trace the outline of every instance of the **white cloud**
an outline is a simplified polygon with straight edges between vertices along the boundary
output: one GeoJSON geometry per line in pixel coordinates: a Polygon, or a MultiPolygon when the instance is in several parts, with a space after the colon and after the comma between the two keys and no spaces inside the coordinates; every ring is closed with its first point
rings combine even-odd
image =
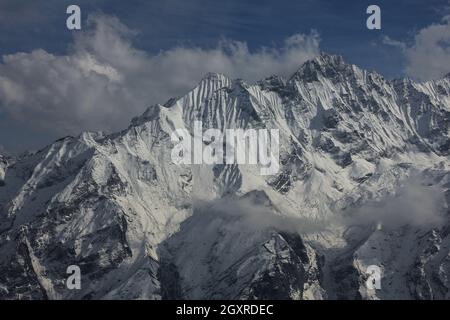
{"type": "Polygon", "coordinates": [[[244,42],[223,40],[215,48],[205,49],[194,47],[177,47],[151,55],[132,46],[131,39],[134,33],[125,26],[116,18],[103,15],[89,17],[90,28],[76,35],[67,55],[58,56],[40,49],[27,53],[19,53],[3,56],[3,62],[0,66],[0,108],[13,118],[39,130],[60,134],[76,134],[83,130],[103,130],[110,131],[123,128],[133,116],[140,114],[148,106],[155,103],[163,103],[172,97],[185,93],[191,88],[208,72],[221,72],[233,78],[242,78],[251,82],[273,74],[288,75],[297,69],[304,61],[313,57],[319,52],[319,35],[313,31],[308,35],[298,34],[287,39],[281,48],[262,48],[252,53],[244,42]]]}
{"type": "Polygon", "coordinates": [[[442,19],[441,23],[433,24],[422,29],[414,35],[414,39],[411,45],[386,37],[383,39],[383,43],[397,47],[402,50],[406,60],[405,73],[409,76],[421,80],[427,80],[440,78],[450,71],[450,16],[447,16],[442,19]]]}
{"type": "Polygon", "coordinates": [[[293,233],[308,234],[327,230],[334,221],[328,220],[312,219],[299,216],[288,216],[277,213],[275,208],[268,203],[260,203],[252,194],[248,194],[242,198],[226,197],[222,199],[216,199],[212,201],[204,201],[194,198],[195,214],[202,216],[201,221],[209,221],[212,216],[214,220],[218,219],[222,220],[221,224],[227,223],[227,227],[230,231],[233,227],[238,232],[246,232],[263,231],[269,229],[293,233]]]}

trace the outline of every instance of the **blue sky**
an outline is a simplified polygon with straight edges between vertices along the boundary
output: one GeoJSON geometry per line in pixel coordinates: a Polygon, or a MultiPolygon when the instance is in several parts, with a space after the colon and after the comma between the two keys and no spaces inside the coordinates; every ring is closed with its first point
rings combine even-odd
{"type": "Polygon", "coordinates": [[[373,42],[379,41],[383,35],[402,40],[409,40],[414,32],[439,20],[450,10],[448,1],[437,0],[355,1],[307,0],[252,0],[248,1],[236,0],[219,1],[203,0],[91,0],[87,1],[41,0],[1,0],[0,10],[10,17],[0,24],[0,54],[12,53],[40,48],[56,53],[64,53],[71,41],[72,33],[65,28],[65,10],[67,5],[76,3],[82,8],[82,18],[86,19],[89,13],[100,12],[117,16],[122,22],[131,28],[140,32],[135,41],[136,47],[152,52],[167,49],[180,44],[189,45],[210,46],[215,45],[220,38],[224,37],[247,42],[250,48],[279,43],[285,38],[296,33],[307,33],[312,29],[317,30],[321,37],[321,49],[326,52],[342,54],[347,60],[366,68],[373,68],[388,77],[402,76],[401,55],[395,56],[395,51],[382,46],[374,46],[373,42]],[[382,11],[382,30],[368,30],[365,25],[367,15],[365,11],[369,4],[378,4],[382,11]]]}
{"type": "MultiPolygon", "coordinates": [[[[126,125],[127,121],[142,111],[147,104],[166,101],[170,96],[140,96],[138,80],[148,81],[151,93],[152,78],[148,75],[132,73],[134,66],[116,65],[113,59],[121,57],[128,59],[138,56],[143,65],[155,55],[178,48],[205,50],[203,54],[211,54],[225,38],[246,45],[250,56],[265,46],[274,49],[286,47],[286,39],[296,34],[320,40],[317,49],[324,52],[343,55],[345,60],[366,69],[375,70],[388,78],[402,77],[406,75],[423,80],[440,75],[440,69],[434,73],[426,73],[431,67],[423,63],[422,69],[414,69],[415,62],[424,60],[422,53],[432,51],[434,47],[423,49],[419,46],[442,46],[438,61],[443,60],[442,72],[450,72],[450,66],[447,54],[448,36],[439,37],[431,44],[426,40],[434,35],[447,32],[448,22],[443,22],[443,18],[450,14],[449,2],[438,0],[356,1],[308,0],[297,1],[241,0],[213,1],[199,0],[95,0],[85,1],[41,0],[0,0],[0,55],[16,55],[21,51],[28,56],[0,63],[0,76],[7,80],[0,91],[0,146],[13,154],[30,148],[35,149],[66,133],[75,134],[82,130],[115,130],[126,125]],[[39,101],[44,96],[36,94],[24,99],[11,95],[11,83],[17,84],[17,94],[26,95],[40,82],[38,75],[47,72],[40,66],[47,62],[49,69],[55,67],[51,62],[54,57],[80,57],[81,52],[89,52],[103,67],[109,65],[117,72],[119,79],[129,79],[127,92],[140,97],[132,101],[124,100],[123,104],[134,105],[130,110],[101,110],[107,123],[109,114],[115,126],[109,127],[104,125],[99,114],[79,113],[69,115],[76,105],[57,118],[48,117],[64,107],[45,110],[46,106],[53,103],[69,104],[63,96],[49,101],[39,101]],[[115,22],[104,22],[115,30],[119,24],[130,28],[121,37],[125,47],[131,47],[131,57],[121,51],[114,55],[107,55],[104,48],[93,48],[98,38],[92,37],[92,25],[88,26],[87,19],[95,15],[118,18],[115,22]],[[66,7],[70,4],[78,4],[82,9],[83,31],[70,31],[65,27],[66,7]],[[366,7],[371,4],[376,4],[381,7],[382,30],[367,30],[366,25],[366,7]],[[86,37],[87,32],[91,32],[90,40],[75,42],[74,37],[86,37]],[[45,54],[30,55],[35,49],[42,49],[45,54]],[[41,103],[39,109],[31,106],[36,99],[41,103]],[[442,29],[429,29],[436,24],[442,24],[442,29]],[[45,119],[54,122],[54,126],[45,124],[45,119]],[[76,122],[69,119],[76,118],[76,122]]],[[[168,94],[182,94],[192,83],[175,84],[167,79],[168,94]]],[[[101,74],[116,87],[123,83],[112,76],[101,74]]],[[[314,49],[309,48],[307,53],[300,55],[298,67],[314,49]]],[[[99,104],[103,96],[89,96],[89,100],[99,104]]],[[[180,51],[176,54],[186,54],[186,59],[191,59],[193,51],[180,51]]],[[[55,88],[50,85],[39,90],[49,91],[50,95],[55,88]]],[[[166,77],[176,76],[177,68],[169,73],[166,77]]],[[[148,65],[161,64],[166,60],[159,60],[148,65]]],[[[114,97],[105,97],[106,101],[115,101],[114,97]]],[[[83,74],[88,82],[93,76],[83,74]]],[[[62,77],[60,68],[56,66],[58,75],[62,77]]],[[[303,46],[305,39],[295,46],[303,46]]],[[[289,57],[280,53],[278,58],[289,57]]],[[[74,88],[82,92],[87,88],[74,88]]],[[[199,76],[194,72],[191,77],[199,76]]],[[[268,71],[278,70],[274,67],[268,71]]]]}

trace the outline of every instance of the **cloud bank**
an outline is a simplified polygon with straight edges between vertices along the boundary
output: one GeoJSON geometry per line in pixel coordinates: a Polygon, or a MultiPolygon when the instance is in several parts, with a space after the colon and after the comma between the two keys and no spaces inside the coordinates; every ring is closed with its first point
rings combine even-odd
{"type": "Polygon", "coordinates": [[[450,16],[445,16],[440,23],[430,25],[420,30],[414,37],[412,44],[407,44],[403,42],[392,39],[386,36],[383,39],[383,43],[389,45],[399,48],[404,54],[406,62],[405,73],[409,76],[416,79],[423,80],[437,79],[443,77],[446,73],[450,72],[450,16]]]}
{"type": "Polygon", "coordinates": [[[406,225],[428,227],[441,227],[445,222],[445,201],[443,189],[436,185],[428,185],[423,178],[416,176],[412,176],[404,181],[400,187],[395,192],[380,199],[368,201],[360,207],[352,209],[343,213],[344,217],[342,222],[346,225],[364,225],[381,223],[383,227],[388,229],[400,227],[406,225]]]}
{"type": "Polygon", "coordinates": [[[272,205],[265,194],[261,192],[252,192],[240,198],[234,197],[228,197],[211,201],[203,201],[198,199],[194,200],[195,214],[203,217],[200,221],[211,219],[218,219],[224,223],[229,223],[236,226],[236,231],[243,230],[253,232],[257,231],[274,230],[305,235],[321,232],[333,229],[337,226],[346,228],[355,226],[374,227],[380,224],[384,230],[392,230],[406,225],[414,227],[429,228],[440,228],[446,223],[446,204],[444,191],[440,185],[429,185],[426,179],[417,175],[413,175],[403,181],[401,185],[392,193],[377,199],[367,201],[358,206],[341,211],[337,211],[334,216],[321,219],[313,219],[301,216],[284,215],[277,213],[277,209],[272,205]]]}
{"type": "Polygon", "coordinates": [[[331,225],[332,221],[328,220],[324,221],[317,219],[306,218],[299,216],[288,216],[279,214],[275,208],[266,203],[260,203],[251,197],[247,198],[239,198],[227,197],[210,201],[202,201],[197,199],[194,201],[195,213],[198,216],[204,216],[199,220],[205,220],[209,216],[215,219],[219,219],[224,223],[235,224],[237,232],[259,232],[269,230],[274,230],[282,232],[305,234],[309,234],[324,231],[331,225]]]}
{"type": "Polygon", "coordinates": [[[152,55],[133,47],[132,38],[135,33],[120,22],[117,18],[104,15],[95,15],[88,18],[88,29],[77,33],[66,55],[55,55],[39,48],[29,53],[18,53],[4,56],[0,68],[0,112],[4,112],[20,125],[26,125],[35,129],[60,135],[76,134],[84,130],[95,130],[114,131],[127,126],[130,119],[144,111],[150,104],[163,103],[172,97],[183,94],[194,86],[207,72],[221,72],[233,78],[240,78],[252,82],[273,74],[288,75],[294,71],[306,60],[318,54],[320,40],[318,34],[313,31],[309,34],[298,34],[287,38],[281,48],[261,48],[255,51],[250,51],[246,43],[232,40],[221,40],[216,47],[208,49],[180,46],[152,55]]]}

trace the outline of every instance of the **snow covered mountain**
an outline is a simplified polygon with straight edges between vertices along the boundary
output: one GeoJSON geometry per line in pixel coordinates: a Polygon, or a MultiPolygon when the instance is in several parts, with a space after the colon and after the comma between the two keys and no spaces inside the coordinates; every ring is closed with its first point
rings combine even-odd
{"type": "Polygon", "coordinates": [[[251,85],[219,74],[209,74],[186,95],[149,108],[122,132],[108,135],[97,132],[86,132],[77,137],[65,137],[39,151],[12,159],[0,158],[0,299],[392,299],[450,299],[450,78],[420,83],[406,79],[390,81],[375,72],[368,72],[344,62],[341,57],[323,54],[304,64],[288,79],[274,76],[251,85]],[[280,130],[280,171],[275,175],[263,177],[253,165],[177,165],[171,161],[172,142],[170,136],[175,129],[184,128],[192,133],[194,120],[202,120],[204,128],[264,128],[280,130]],[[68,265],[78,265],[81,269],[81,290],[69,290],[66,286],[68,265]],[[381,289],[369,289],[367,269],[371,264],[381,268],[381,289]]]}

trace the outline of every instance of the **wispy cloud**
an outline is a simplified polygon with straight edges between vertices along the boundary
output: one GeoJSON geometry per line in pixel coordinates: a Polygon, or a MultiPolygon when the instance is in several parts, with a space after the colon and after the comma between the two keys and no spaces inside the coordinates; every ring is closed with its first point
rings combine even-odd
{"type": "Polygon", "coordinates": [[[275,208],[268,204],[257,201],[254,196],[247,194],[247,197],[239,198],[228,197],[211,201],[204,201],[196,199],[194,203],[196,215],[205,216],[201,220],[211,220],[211,216],[215,219],[220,219],[225,223],[232,221],[235,225],[237,231],[244,232],[249,232],[271,230],[282,231],[292,233],[307,234],[324,231],[334,222],[330,220],[324,221],[315,219],[315,220],[298,216],[288,216],[277,213],[275,208]]]}
{"type": "Polygon", "coordinates": [[[343,222],[345,225],[366,224],[372,224],[381,223],[384,227],[389,229],[400,227],[404,225],[438,227],[446,223],[443,214],[445,211],[445,201],[443,189],[436,185],[430,185],[422,178],[418,176],[413,176],[403,181],[398,189],[393,193],[379,199],[369,201],[358,207],[343,212],[343,222]]]}
{"type": "Polygon", "coordinates": [[[384,36],[382,39],[382,41],[384,44],[396,47],[402,50],[406,50],[407,48],[406,44],[404,42],[396,40],[393,39],[388,36],[384,36]]]}
{"type": "Polygon", "coordinates": [[[303,234],[311,234],[332,229],[338,226],[342,227],[361,226],[370,226],[374,227],[380,223],[385,230],[392,230],[406,225],[427,228],[440,227],[445,224],[446,203],[444,190],[439,185],[429,185],[427,180],[420,176],[414,175],[409,178],[405,179],[395,191],[377,199],[365,201],[360,205],[341,211],[337,211],[335,215],[321,219],[303,217],[299,211],[299,215],[282,215],[270,202],[269,198],[261,191],[250,193],[241,198],[231,197],[209,201],[196,199],[194,202],[195,214],[206,216],[202,220],[206,220],[212,216],[216,219],[220,219],[225,223],[232,220],[238,230],[254,231],[275,230],[303,234]]]}

